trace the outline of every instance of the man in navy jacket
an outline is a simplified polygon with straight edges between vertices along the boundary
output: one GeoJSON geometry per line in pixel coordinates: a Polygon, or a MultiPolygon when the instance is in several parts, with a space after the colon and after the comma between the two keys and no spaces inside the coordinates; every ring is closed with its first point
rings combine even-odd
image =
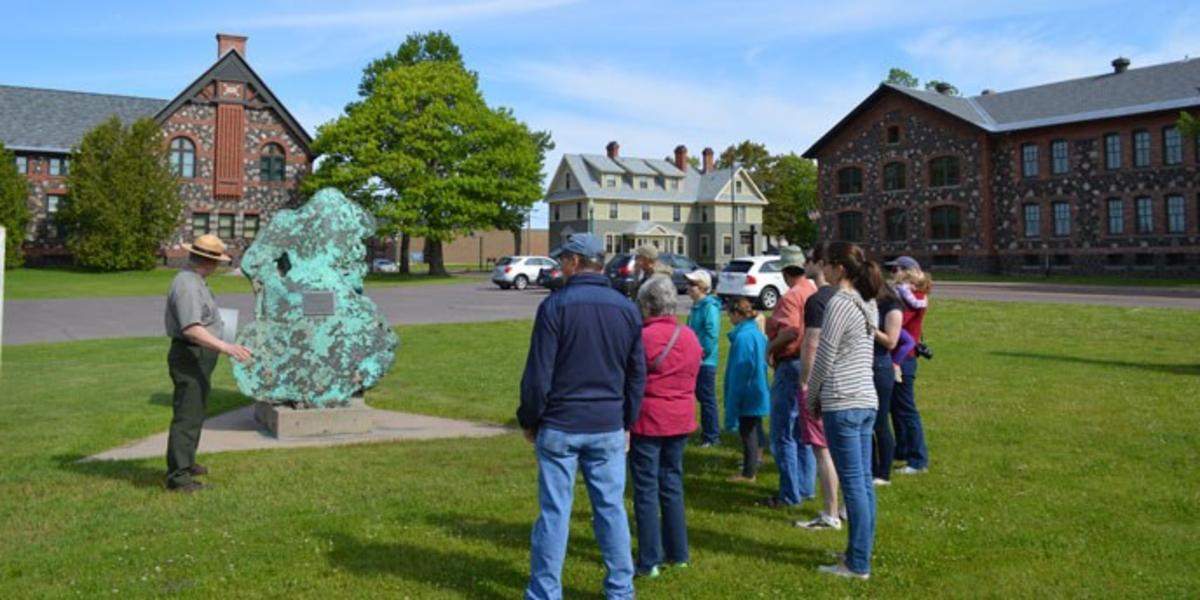
{"type": "Polygon", "coordinates": [[[521,403],[516,415],[527,439],[534,444],[538,462],[540,514],[533,528],[531,544],[531,576],[525,597],[537,600],[562,598],[561,571],[566,552],[576,468],[582,471],[594,512],[593,527],[608,571],[603,584],[607,598],[632,598],[634,571],[624,493],[629,430],[639,413],[645,379],[645,361],[641,338],[641,316],[632,302],[616,291],[602,273],[603,247],[594,235],[585,233],[575,234],[551,255],[560,260],[567,284],[539,305],[521,387],[521,403]]]}

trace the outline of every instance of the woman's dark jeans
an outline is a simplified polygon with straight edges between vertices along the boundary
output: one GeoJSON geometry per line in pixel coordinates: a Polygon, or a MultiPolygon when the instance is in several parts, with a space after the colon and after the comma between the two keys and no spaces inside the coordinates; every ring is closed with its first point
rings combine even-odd
{"type": "Polygon", "coordinates": [[[641,573],[664,562],[677,563],[689,562],[689,557],[684,502],[683,477],[683,457],[688,435],[657,437],[633,435],[629,457],[634,490],[634,506],[638,545],[635,568],[641,573]]]}
{"type": "Polygon", "coordinates": [[[903,381],[895,384],[892,395],[891,415],[895,431],[896,443],[895,458],[906,461],[909,466],[916,469],[924,469],[928,467],[928,456],[923,429],[922,420],[915,403],[915,383],[917,371],[917,359],[909,356],[902,364],[903,381]]]}
{"type": "Polygon", "coordinates": [[[892,399],[893,389],[896,384],[895,379],[895,372],[890,356],[876,357],[874,369],[874,384],[879,400],[874,427],[872,463],[873,478],[890,480],[891,469],[894,456],[895,442],[892,432],[892,427],[888,417],[892,399]]]}
{"type": "Polygon", "coordinates": [[[701,442],[709,444],[717,444],[720,440],[720,434],[716,387],[716,367],[710,366],[701,366],[697,376],[695,392],[700,408],[700,416],[702,435],[701,442]]]}

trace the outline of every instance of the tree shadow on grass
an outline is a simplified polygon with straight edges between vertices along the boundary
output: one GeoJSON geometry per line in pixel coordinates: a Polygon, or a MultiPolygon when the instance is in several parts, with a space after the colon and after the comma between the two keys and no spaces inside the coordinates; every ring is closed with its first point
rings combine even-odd
{"type": "Polygon", "coordinates": [[[991,355],[1013,358],[1052,361],[1095,366],[1137,369],[1174,375],[1181,375],[1200,376],[1200,364],[1189,365],[1185,364],[1155,363],[1093,358],[1029,352],[991,351],[991,355]]]}
{"type": "Polygon", "coordinates": [[[59,469],[88,476],[127,481],[135,487],[144,488],[163,488],[165,479],[165,468],[154,468],[148,466],[142,461],[116,460],[118,461],[103,460],[80,462],[85,456],[78,454],[55,455],[53,459],[59,469]]]}

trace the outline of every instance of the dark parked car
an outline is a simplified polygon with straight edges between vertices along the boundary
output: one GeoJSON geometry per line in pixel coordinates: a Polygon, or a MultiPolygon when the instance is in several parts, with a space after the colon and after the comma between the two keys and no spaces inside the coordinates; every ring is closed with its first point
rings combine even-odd
{"type": "Polygon", "coordinates": [[[536,285],[547,289],[554,290],[561,288],[565,283],[561,267],[557,266],[549,268],[542,268],[536,280],[536,285]]]}
{"type": "MultiPolygon", "coordinates": [[[[631,253],[622,253],[614,256],[606,265],[604,271],[615,289],[627,294],[632,288],[635,282],[636,272],[634,263],[635,255],[631,253]]],[[[700,268],[693,260],[681,254],[661,253],[658,261],[671,269],[673,282],[679,294],[686,293],[688,283],[684,275],[700,268]]],[[[708,270],[715,284],[717,279],[715,272],[708,270]]]]}

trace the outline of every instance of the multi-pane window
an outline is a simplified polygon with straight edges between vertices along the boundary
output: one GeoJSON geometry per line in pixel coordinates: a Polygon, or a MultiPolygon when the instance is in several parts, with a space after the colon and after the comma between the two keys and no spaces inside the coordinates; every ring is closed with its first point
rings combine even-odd
{"type": "Polygon", "coordinates": [[[570,173],[566,173],[565,176],[565,188],[567,189],[571,189],[572,187],[572,177],[570,173]]]}
{"type": "Polygon", "coordinates": [[[195,147],[192,141],[185,137],[176,137],[170,142],[169,149],[169,169],[176,177],[191,178],[195,177],[195,147]]]}
{"type": "Polygon", "coordinates": [[[1067,174],[1069,171],[1069,146],[1067,140],[1056,140],[1051,143],[1052,165],[1052,174],[1057,175],[1067,174]]]}
{"type": "Polygon", "coordinates": [[[218,236],[224,240],[229,240],[233,238],[235,225],[235,216],[232,214],[223,213],[218,215],[218,236]]]}
{"type": "Polygon", "coordinates": [[[255,214],[244,214],[242,222],[242,237],[247,240],[252,240],[256,238],[259,228],[259,215],[255,214]]]}
{"type": "Polygon", "coordinates": [[[722,253],[727,256],[732,255],[732,248],[733,248],[731,235],[726,234],[722,236],[722,253]]]}
{"type": "Polygon", "coordinates": [[[1038,146],[1034,143],[1026,143],[1021,146],[1022,166],[1022,173],[1024,177],[1036,177],[1038,174],[1038,146]]]}
{"type": "Polygon", "coordinates": [[[891,191],[902,190],[906,188],[906,171],[905,164],[901,162],[890,162],[885,165],[883,171],[883,187],[885,191],[891,191]]]}
{"type": "Polygon", "coordinates": [[[1124,233],[1124,226],[1123,201],[1118,198],[1112,198],[1107,200],[1108,233],[1112,235],[1118,235],[1124,233]]]}
{"type": "Polygon", "coordinates": [[[1069,236],[1071,231],[1070,204],[1067,202],[1054,202],[1052,205],[1054,235],[1060,237],[1069,236]]]}
{"type": "Polygon", "coordinates": [[[49,175],[54,176],[67,176],[69,173],[69,160],[65,158],[49,158],[49,175]]]}
{"type": "Polygon", "coordinates": [[[280,145],[272,143],[264,147],[260,160],[260,180],[270,182],[280,182],[285,180],[285,154],[283,149],[280,145]]]}
{"type": "Polygon", "coordinates": [[[609,214],[609,219],[614,219],[614,220],[618,218],[618,214],[619,206],[617,202],[610,202],[608,216],[609,214]]]}
{"type": "Polygon", "coordinates": [[[681,205],[673,205],[673,213],[672,217],[674,222],[681,222],[681,205]]]}
{"type": "Polygon", "coordinates": [[[644,202],[641,206],[641,220],[645,221],[649,221],[651,212],[650,208],[650,204],[644,202]]]}
{"type": "Polygon", "coordinates": [[[838,219],[839,240],[854,242],[860,242],[863,238],[863,213],[855,211],[839,212],[838,219]]]}
{"type": "Polygon", "coordinates": [[[739,194],[742,193],[743,189],[743,182],[739,180],[740,181],[735,181],[735,193],[739,194]]]}
{"type": "Polygon", "coordinates": [[[904,241],[907,237],[907,215],[905,210],[896,208],[898,209],[890,209],[885,212],[886,236],[887,241],[904,241]]]}
{"type": "Polygon", "coordinates": [[[855,194],[862,193],[863,189],[862,184],[862,170],[857,167],[847,167],[838,171],[838,194],[846,195],[847,194],[855,194]]]}
{"type": "Polygon", "coordinates": [[[1151,198],[1147,197],[1140,197],[1135,200],[1137,233],[1142,234],[1149,234],[1154,232],[1153,211],[1153,206],[1151,198]]]}
{"type": "Polygon", "coordinates": [[[638,180],[638,185],[639,189],[649,189],[649,179],[645,177],[639,177],[638,180]]]}
{"type": "Polygon", "coordinates": [[[197,237],[209,233],[210,229],[209,218],[210,217],[209,213],[201,212],[193,212],[191,222],[192,236],[197,237]]]}
{"type": "Polygon", "coordinates": [[[1041,214],[1040,205],[1033,203],[1028,203],[1023,206],[1024,222],[1024,230],[1025,236],[1030,238],[1039,236],[1041,229],[1040,218],[1041,214]]]}
{"type": "Polygon", "coordinates": [[[583,203],[578,201],[575,205],[576,209],[576,220],[583,220],[583,203]]]}
{"type": "Polygon", "coordinates": [[[961,238],[961,229],[960,208],[953,206],[941,206],[932,209],[930,215],[932,239],[939,240],[955,240],[961,238]]]}
{"type": "Polygon", "coordinates": [[[1150,166],[1151,143],[1150,132],[1143,130],[1138,130],[1133,132],[1133,150],[1134,148],[1133,163],[1134,167],[1146,167],[1150,166]]]}
{"type": "Polygon", "coordinates": [[[605,187],[610,188],[617,188],[617,176],[613,175],[606,175],[604,179],[604,183],[605,187]]]}
{"type": "Polygon", "coordinates": [[[930,187],[946,187],[959,185],[960,179],[959,160],[955,157],[940,157],[930,161],[930,187]]]}
{"type": "Polygon", "coordinates": [[[679,189],[679,180],[675,178],[667,178],[667,187],[669,190],[676,191],[679,189]]]}
{"type": "Polygon", "coordinates": [[[51,194],[47,196],[45,227],[46,237],[52,239],[60,239],[65,237],[65,229],[57,220],[57,216],[62,200],[62,196],[51,194]]]}
{"type": "Polygon", "coordinates": [[[708,256],[710,252],[710,237],[706,234],[700,236],[700,252],[701,256],[708,256]]]}
{"type": "Polygon", "coordinates": [[[607,254],[611,254],[615,253],[614,238],[613,234],[605,234],[605,251],[607,254]]]}
{"type": "Polygon", "coordinates": [[[708,223],[708,207],[706,206],[701,208],[701,219],[702,223],[708,223]]]}
{"type": "Polygon", "coordinates": [[[1121,141],[1120,134],[1116,133],[1111,133],[1104,136],[1105,159],[1105,165],[1107,169],[1112,170],[1121,168],[1121,141]]]}
{"type": "Polygon", "coordinates": [[[680,254],[684,254],[685,251],[684,246],[684,238],[679,236],[676,240],[676,253],[680,254]]]}
{"type": "Polygon", "coordinates": [[[560,209],[560,205],[556,204],[553,207],[553,221],[560,221],[561,219],[560,209]]]}
{"type": "Polygon", "coordinates": [[[1177,165],[1182,163],[1182,136],[1180,130],[1174,126],[1170,126],[1163,129],[1163,160],[1165,165],[1177,165]]]}
{"type": "Polygon", "coordinates": [[[16,156],[15,159],[16,168],[19,174],[25,175],[28,171],[28,161],[27,157],[23,156],[16,156]]]}
{"type": "Polygon", "coordinates": [[[736,206],[736,220],[739,222],[744,223],[748,222],[747,215],[747,206],[736,206]]]}
{"type": "Polygon", "coordinates": [[[1185,204],[1183,195],[1170,195],[1166,197],[1167,229],[1168,233],[1176,234],[1186,232],[1185,204]]]}

